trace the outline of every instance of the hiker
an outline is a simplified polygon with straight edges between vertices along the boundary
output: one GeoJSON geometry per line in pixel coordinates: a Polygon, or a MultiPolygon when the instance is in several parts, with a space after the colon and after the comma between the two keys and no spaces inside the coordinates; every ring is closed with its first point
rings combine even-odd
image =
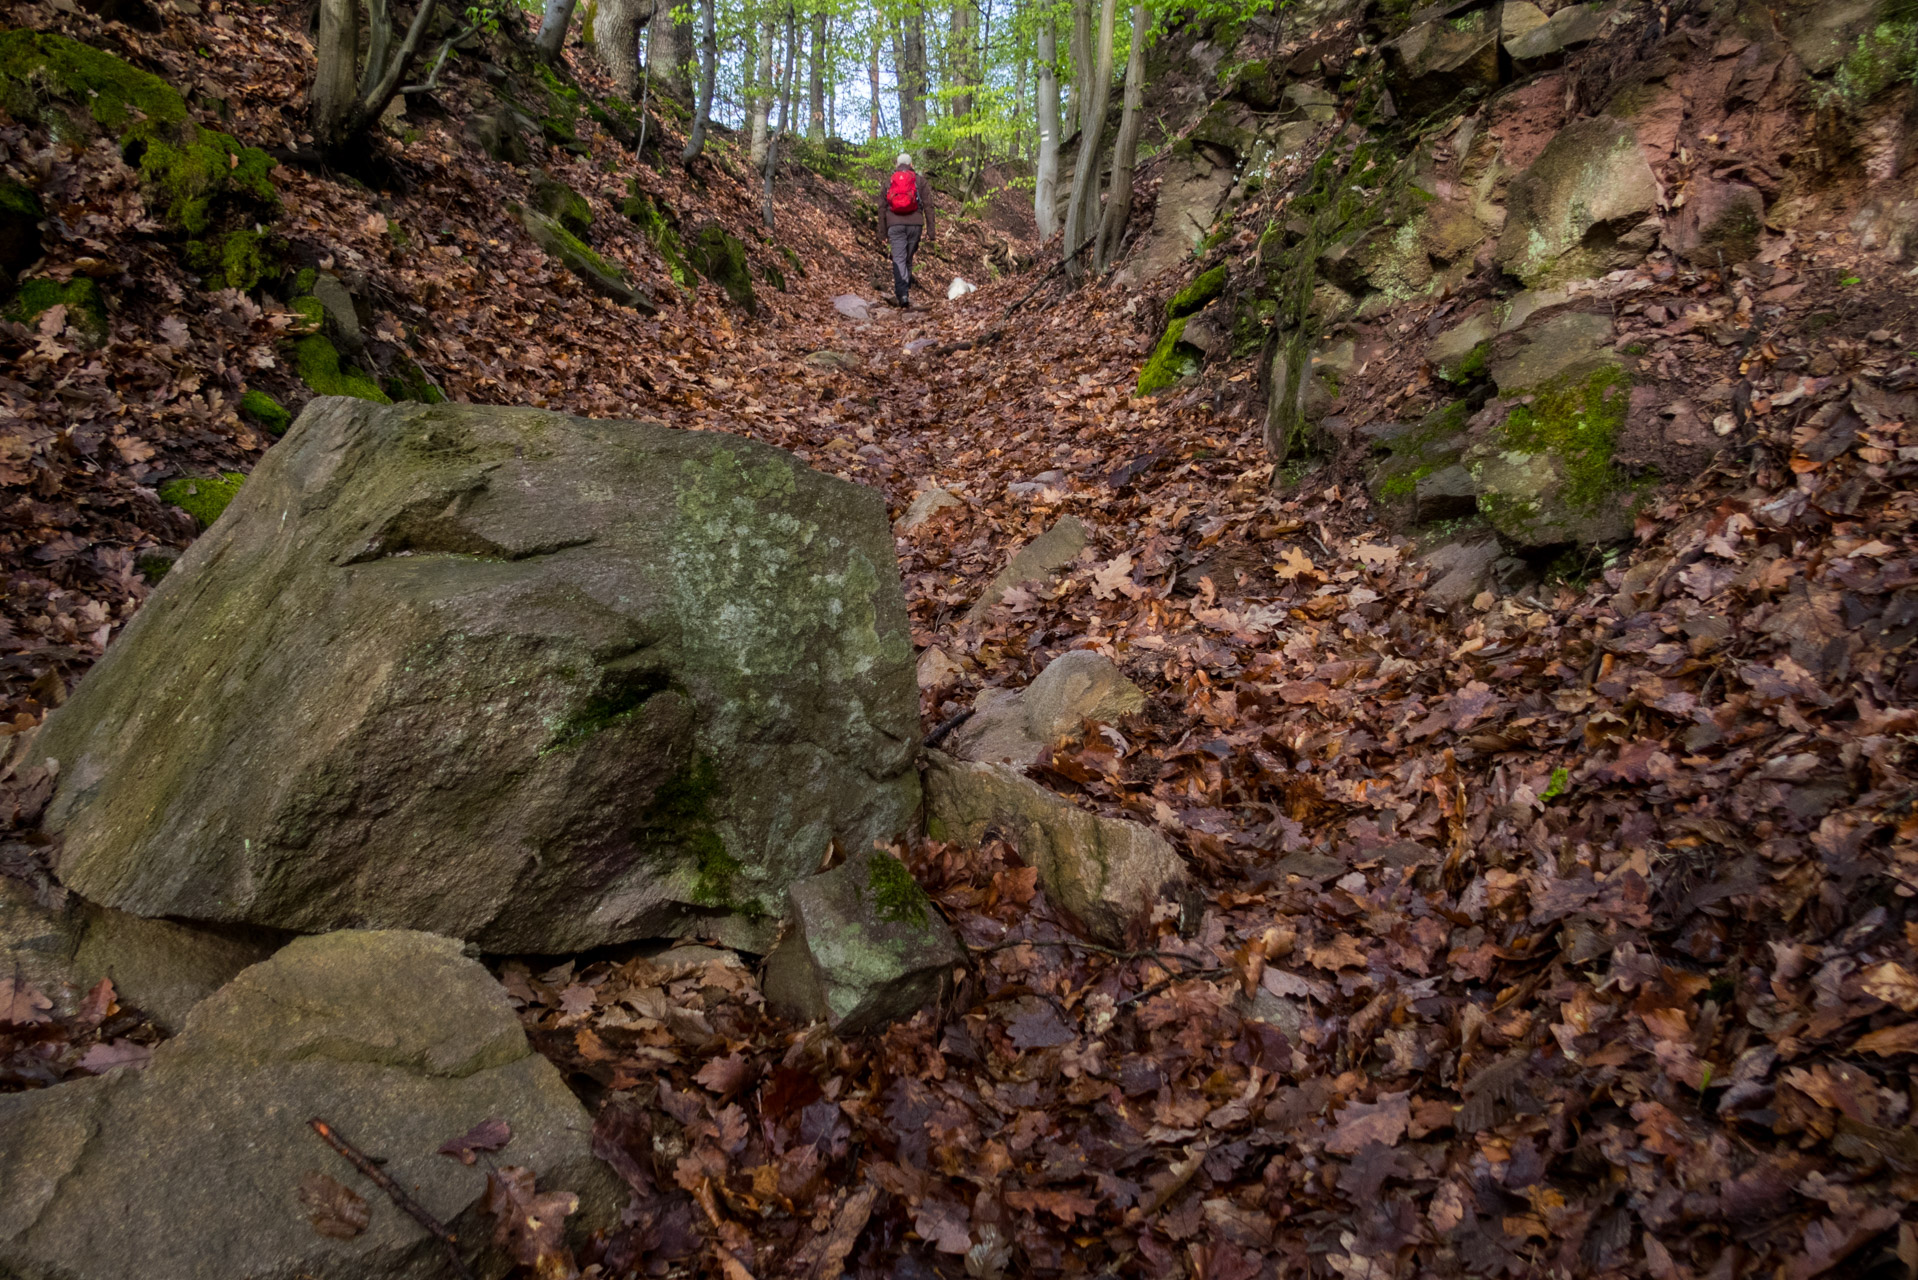
{"type": "Polygon", "coordinates": [[[896,167],[881,195],[881,229],[889,243],[893,267],[895,300],[901,309],[910,309],[908,290],[914,279],[912,265],[923,235],[929,244],[934,235],[931,187],[925,177],[915,172],[911,155],[903,152],[896,158],[896,167]]]}

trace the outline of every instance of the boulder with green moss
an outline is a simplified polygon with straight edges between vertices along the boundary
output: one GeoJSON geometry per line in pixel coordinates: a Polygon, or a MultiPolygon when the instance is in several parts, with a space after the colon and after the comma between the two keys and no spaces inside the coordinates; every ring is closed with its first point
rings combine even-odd
{"type": "Polygon", "coordinates": [[[162,483],[156,492],[162,501],[187,512],[204,528],[211,527],[220,517],[240,490],[246,478],[242,472],[226,472],[214,477],[177,477],[162,483]]]}
{"type": "Polygon", "coordinates": [[[500,1161],[528,1169],[542,1191],[566,1191],[577,1197],[561,1233],[575,1244],[617,1221],[623,1196],[611,1171],[591,1155],[592,1119],[551,1064],[532,1049],[504,989],[453,940],[416,932],[350,930],[297,941],[247,969],[189,1013],[181,1033],[155,1048],[144,1070],[118,1070],[56,1087],[0,1096],[0,1273],[18,1280],[119,1280],[123,1277],[378,1277],[421,1280],[449,1273],[441,1243],[364,1182],[314,1135],[309,1118],[330,1121],[347,1140],[373,1153],[416,1203],[466,1241],[487,1235],[487,1171],[440,1155],[440,1145],[495,1117],[511,1135],[500,1161]],[[363,1230],[316,1232],[306,1197],[340,1183],[363,1191],[363,1230]]]}
{"type": "Polygon", "coordinates": [[[952,987],[954,969],[965,966],[967,954],[944,919],[899,859],[881,849],[854,852],[840,867],[795,883],[788,892],[792,915],[785,936],[768,959],[764,990],[771,1009],[798,1021],[827,1021],[838,1034],[850,1035],[879,1029],[938,1001],[952,987]]]}
{"type": "Polygon", "coordinates": [[[1170,322],[1154,350],[1142,367],[1134,389],[1137,396],[1151,395],[1173,385],[1197,372],[1204,362],[1205,352],[1199,347],[1184,340],[1185,331],[1190,321],[1190,317],[1181,317],[1170,322]]]}
{"type": "Polygon", "coordinates": [[[1618,120],[1604,117],[1577,121],[1561,129],[1529,167],[1511,181],[1506,218],[1495,253],[1498,265],[1531,287],[1593,277],[1639,260],[1656,240],[1659,186],[1631,127],[1618,120]]]}
{"type": "Polygon", "coordinates": [[[36,193],[30,188],[16,181],[0,178],[0,287],[10,286],[13,279],[39,259],[42,253],[41,221],[45,218],[45,211],[36,193]]]}
{"type": "Polygon", "coordinates": [[[698,272],[726,292],[733,302],[750,315],[756,315],[758,308],[753,288],[749,261],[744,244],[716,222],[708,222],[697,228],[687,249],[687,257],[698,272]]]}
{"type": "Polygon", "coordinates": [[[584,197],[566,184],[541,171],[535,183],[534,206],[539,212],[552,219],[573,236],[583,239],[590,233],[594,218],[590,205],[584,197]]]}
{"type": "Polygon", "coordinates": [[[104,300],[96,283],[90,278],[77,276],[71,280],[63,282],[39,276],[20,282],[13,304],[6,313],[8,318],[29,326],[35,326],[44,314],[56,306],[64,308],[65,330],[74,344],[84,349],[97,349],[105,346],[109,337],[109,322],[104,300]]]}
{"type": "Polygon", "coordinates": [[[0,33],[0,104],[17,118],[39,122],[58,138],[83,144],[101,133],[115,140],[140,175],[145,202],[155,218],[188,243],[189,262],[218,261],[222,287],[251,288],[260,259],[256,225],[276,211],[279,198],[269,175],[275,163],[266,153],[194,123],[181,94],[159,78],[105,52],[52,33],[19,29],[0,33]]]}
{"type": "Polygon", "coordinates": [[[1367,433],[1387,454],[1374,468],[1368,488],[1375,500],[1396,525],[1422,524],[1470,516],[1477,511],[1477,485],[1462,463],[1471,406],[1462,399],[1429,412],[1416,422],[1390,424],[1367,433]]]}
{"type": "Polygon", "coordinates": [[[830,845],[853,851],[903,832],[917,807],[918,691],[902,590],[883,495],[812,471],[784,452],[737,437],[510,408],[396,405],[328,397],[312,402],[35,739],[34,761],[61,761],[47,821],[62,839],[61,882],[100,903],[135,914],[314,931],[360,924],[428,929],[497,951],[554,953],[697,930],[765,945],[787,886],[817,869],[830,845]]]}
{"type": "Polygon", "coordinates": [[[249,389],[243,393],[238,407],[243,416],[276,437],[284,434],[292,421],[292,415],[276,400],[268,394],[257,389],[249,389]]]}
{"type": "Polygon", "coordinates": [[[536,211],[513,206],[512,210],[535,241],[592,291],[621,305],[632,307],[650,315],[658,311],[650,299],[634,288],[622,270],[604,259],[556,221],[536,211]]]}
{"type": "Polygon", "coordinates": [[[1175,320],[1196,314],[1223,293],[1228,279],[1228,269],[1223,263],[1202,273],[1182,289],[1166,305],[1167,320],[1175,320]]]}
{"type": "Polygon", "coordinates": [[[675,221],[668,208],[639,186],[636,179],[629,182],[630,195],[621,204],[620,209],[623,215],[635,223],[661,256],[674,283],[689,293],[697,289],[698,274],[686,260],[675,221]]]}

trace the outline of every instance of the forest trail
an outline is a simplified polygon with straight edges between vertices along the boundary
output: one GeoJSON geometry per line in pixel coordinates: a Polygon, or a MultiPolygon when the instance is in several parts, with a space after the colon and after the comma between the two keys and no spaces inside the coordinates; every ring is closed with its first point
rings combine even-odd
{"type": "MultiPolygon", "coordinates": [[[[873,1036],[841,1038],[768,1015],[755,969],[709,949],[492,962],[534,1043],[596,1114],[594,1147],[633,1195],[618,1231],[567,1257],[554,1230],[525,1243],[540,1274],[924,1277],[1057,1275],[1370,1280],[1415,1276],[1910,1277],[1918,1267],[1917,1079],[1918,695],[1910,649],[1918,629],[1918,385],[1909,276],[1840,235],[1774,236],[1769,329],[1751,320],[1762,280],[1649,259],[1606,277],[1616,352],[1667,378],[1669,416],[1727,443],[1694,478],[1659,489],[1608,549],[1547,560],[1395,526],[1369,494],[1364,448],[1273,464],[1257,371],[1223,361],[1150,397],[1135,392],[1181,278],[1140,289],[1043,281],[1022,237],[976,224],[921,255],[928,306],[853,319],[833,299],[875,296],[884,258],[852,182],[789,169],[770,236],[735,146],[698,172],[643,162],[583,123],[584,153],[552,141],[537,168],[486,157],[451,104],[385,142],[406,164],[389,191],[284,165],[275,175],[289,265],[341,274],[365,302],[367,364],[419,360],[449,397],[752,436],[883,495],[895,520],[934,488],[957,499],[896,539],[920,675],[923,731],[952,723],[983,690],[1024,688],[1061,653],[1096,650],[1145,691],[1144,711],[1066,734],[1030,776],[1077,807],[1153,827],[1192,869],[1197,910],[1167,904],[1119,947],[1090,942],[1046,903],[1033,868],[1004,839],[969,848],[916,837],[896,850],[972,951],[967,976],[944,1005],[873,1036]],[[543,175],[590,199],[597,253],[669,304],[648,315],[591,294],[501,212],[538,199],[543,175]],[[711,220],[751,257],[756,316],[706,279],[680,293],[647,217],[668,208],[682,243],[711,220]],[[1070,515],[1089,532],[1080,556],[967,618],[1012,553],[1070,515]],[[954,274],[982,287],[945,301],[954,274]]],[[[271,291],[206,290],[144,226],[135,173],[111,144],[52,149],[26,123],[0,122],[0,139],[71,233],[52,255],[65,276],[106,281],[116,300],[101,347],[62,311],[8,327],[0,480],[7,488],[4,714],[23,733],[60,700],[147,596],[142,558],[189,542],[200,527],[154,494],[164,480],[250,469],[273,436],[234,408],[243,386],[305,397],[288,352],[313,319],[271,291]]],[[[214,23],[167,12],[172,41],[115,30],[116,47],[163,69],[250,142],[294,146],[311,51],[297,25],[250,4],[214,23]],[[202,44],[244,55],[207,71],[202,44]]],[[[57,1023],[9,984],[4,1087],[27,1089],[143,1061],[161,1033],[105,1006],[57,1023]]],[[[1460,299],[1431,292],[1372,322],[1384,354],[1344,408],[1417,417],[1446,387],[1419,359],[1460,299]]],[[[32,824],[50,782],[12,780],[0,871],[47,884],[32,824]]],[[[1264,273],[1262,235],[1213,245],[1240,273],[1264,273]]],[[[1247,213],[1277,224],[1304,189],[1274,182],[1247,213]]]]}

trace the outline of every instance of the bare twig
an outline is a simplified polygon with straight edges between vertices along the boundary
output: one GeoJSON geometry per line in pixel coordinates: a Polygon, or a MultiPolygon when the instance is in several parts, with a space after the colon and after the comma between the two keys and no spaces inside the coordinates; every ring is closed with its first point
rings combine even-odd
{"type": "Polygon", "coordinates": [[[422,83],[403,87],[398,92],[402,95],[409,95],[434,91],[438,86],[438,79],[445,63],[454,47],[468,39],[479,31],[477,23],[445,41],[438,52],[426,78],[422,83]]]}
{"type": "Polygon", "coordinates": [[[1097,240],[1098,236],[1095,232],[1070,253],[1062,257],[1033,287],[1028,293],[1010,305],[1001,318],[1001,325],[1017,310],[1044,288],[1055,276],[1064,272],[1068,263],[1074,260],[1097,240]]]}
{"type": "Polygon", "coordinates": [[[1115,1004],[1115,1012],[1141,1002],[1158,994],[1179,982],[1195,979],[1223,976],[1232,971],[1229,967],[1215,967],[1205,969],[1193,970],[1171,976],[1115,1004]]]}
{"type": "Polygon", "coordinates": [[[308,1122],[317,1135],[388,1196],[395,1206],[412,1218],[431,1235],[440,1240],[457,1276],[462,1280],[477,1280],[459,1254],[457,1237],[411,1197],[371,1159],[340,1137],[327,1122],[315,1117],[308,1122]]]}

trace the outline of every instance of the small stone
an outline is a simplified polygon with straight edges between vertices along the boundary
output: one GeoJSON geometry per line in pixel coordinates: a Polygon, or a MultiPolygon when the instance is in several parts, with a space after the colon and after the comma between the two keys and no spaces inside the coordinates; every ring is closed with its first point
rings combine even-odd
{"type": "Polygon", "coordinates": [[[965,952],[938,911],[898,858],[880,849],[853,854],[838,868],[795,883],[788,891],[793,913],[786,935],[768,959],[764,989],[769,1006],[781,1015],[801,1021],[828,1021],[840,1035],[867,1032],[911,1016],[949,990],[953,968],[965,964],[965,952]]]}
{"type": "Polygon", "coordinates": [[[339,348],[349,354],[356,354],[364,348],[364,339],[353,297],[342,281],[332,273],[320,273],[315,280],[311,295],[318,299],[325,309],[328,334],[339,348]]]}
{"type": "Polygon", "coordinates": [[[1420,556],[1420,561],[1429,571],[1430,579],[1424,595],[1428,603],[1449,610],[1474,599],[1491,585],[1492,567],[1504,552],[1496,539],[1483,539],[1450,542],[1420,556]]]}
{"type": "Polygon", "coordinates": [[[927,752],[928,833],[935,839],[975,846],[990,829],[1006,835],[1037,874],[1050,903],[1096,939],[1114,945],[1122,942],[1131,926],[1165,901],[1185,902],[1191,886],[1184,862],[1162,836],[1139,823],[1087,813],[1005,765],[962,761],[935,750],[927,752]]]}
{"type": "Polygon", "coordinates": [[[1086,720],[1109,722],[1144,708],[1144,694],[1105,657],[1089,650],[1076,650],[1056,657],[1026,689],[1017,691],[995,688],[983,689],[975,699],[972,716],[952,735],[950,754],[967,761],[1024,766],[1039,762],[1053,743],[1086,720]]]}
{"type": "Polygon", "coordinates": [[[1535,325],[1522,327],[1514,337],[1501,339],[1486,368],[1502,394],[1509,395],[1537,386],[1569,372],[1585,371],[1603,364],[1620,364],[1618,356],[1611,349],[1613,328],[1610,316],[1587,312],[1561,312],[1535,325]]]}
{"type": "Polygon", "coordinates": [[[837,295],[832,301],[835,311],[846,318],[859,322],[871,321],[871,304],[864,299],[854,294],[837,295]]]}
{"type": "Polygon", "coordinates": [[[149,919],[83,902],[79,908],[80,931],[72,963],[76,981],[83,989],[109,977],[124,1003],[137,1008],[166,1030],[179,1030],[192,1010],[249,966],[272,956],[286,935],[246,928],[211,928],[162,919],[149,919]]]}
{"type": "Polygon", "coordinates": [[[909,535],[930,522],[939,511],[965,507],[964,500],[941,488],[934,487],[920,491],[894,526],[894,531],[897,536],[909,535]]]}
{"type": "Polygon", "coordinates": [[[1087,544],[1087,530],[1075,516],[1065,515],[1044,533],[1020,549],[1002,571],[992,579],[967,615],[967,621],[981,621],[1012,587],[1049,577],[1070,563],[1087,544]]]}

